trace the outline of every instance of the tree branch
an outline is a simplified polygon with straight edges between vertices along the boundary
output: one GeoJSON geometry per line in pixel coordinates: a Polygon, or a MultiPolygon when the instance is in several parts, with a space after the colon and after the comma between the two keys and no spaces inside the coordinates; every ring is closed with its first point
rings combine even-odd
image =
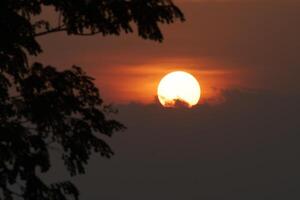
{"type": "Polygon", "coordinates": [[[37,37],[42,36],[47,34],[59,32],[65,31],[68,29],[61,27],[63,26],[60,26],[49,30],[37,33],[34,34],[34,37],[37,37]]]}
{"type": "MultiPolygon", "coordinates": [[[[67,28],[63,28],[62,26],[55,28],[45,31],[37,33],[34,34],[34,37],[37,37],[45,35],[52,33],[63,32],[63,31],[67,31],[67,28]]],[[[72,35],[81,36],[91,36],[101,33],[101,31],[95,31],[97,32],[81,33],[72,33],[72,35]]]]}

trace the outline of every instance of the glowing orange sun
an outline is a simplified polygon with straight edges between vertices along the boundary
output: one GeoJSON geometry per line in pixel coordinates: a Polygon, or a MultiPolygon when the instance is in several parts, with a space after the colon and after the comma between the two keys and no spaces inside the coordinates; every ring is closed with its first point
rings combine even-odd
{"type": "Polygon", "coordinates": [[[161,104],[165,107],[174,107],[179,103],[183,105],[188,105],[186,106],[191,107],[197,104],[200,98],[201,94],[201,89],[199,84],[195,77],[188,73],[183,71],[176,71],[168,74],[162,78],[158,86],[157,92],[158,98],[161,104]]]}

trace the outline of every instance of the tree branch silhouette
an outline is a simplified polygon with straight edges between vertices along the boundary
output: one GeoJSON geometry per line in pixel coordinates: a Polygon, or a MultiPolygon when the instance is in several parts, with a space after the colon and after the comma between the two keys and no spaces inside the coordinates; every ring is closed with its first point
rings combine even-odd
{"type": "Polygon", "coordinates": [[[51,33],[64,32],[68,30],[62,26],[57,26],[59,27],[53,28],[52,29],[45,31],[36,33],[32,36],[36,37],[43,36],[51,33]]]}
{"type": "Polygon", "coordinates": [[[66,70],[57,70],[57,67],[36,63],[29,63],[29,57],[31,61],[42,52],[42,48],[37,40],[38,37],[59,32],[65,32],[69,35],[89,36],[99,34],[104,36],[113,35],[119,35],[123,32],[132,33],[135,25],[139,37],[161,42],[164,38],[160,28],[160,24],[170,24],[177,20],[184,21],[184,17],[181,11],[169,0],[121,0],[117,1],[105,0],[47,0],[43,1],[37,0],[26,1],[4,0],[0,2],[0,126],[0,199],[11,200],[16,196],[22,200],[66,200],[70,195],[75,199],[79,199],[79,190],[70,182],[47,183],[40,179],[37,173],[37,168],[42,173],[48,173],[51,167],[51,149],[56,148],[61,149],[60,154],[65,167],[71,176],[85,173],[85,169],[92,154],[96,153],[109,159],[114,153],[108,144],[103,140],[103,136],[111,137],[114,133],[124,130],[125,126],[112,118],[111,114],[115,114],[115,109],[105,105],[94,82],[93,78],[88,76],[80,67],[76,66],[66,70]],[[31,21],[33,17],[40,16],[45,7],[52,7],[59,14],[57,26],[51,27],[49,20],[31,21]],[[20,192],[11,191],[13,187],[17,187],[20,192]],[[24,184],[18,185],[19,180],[24,184]]]}
{"type": "MultiPolygon", "coordinates": [[[[42,36],[52,33],[65,32],[68,30],[65,28],[56,28],[46,31],[37,33],[33,36],[36,37],[42,36]]],[[[100,31],[96,32],[82,33],[75,33],[72,35],[79,36],[93,36],[102,32],[100,31]]]]}

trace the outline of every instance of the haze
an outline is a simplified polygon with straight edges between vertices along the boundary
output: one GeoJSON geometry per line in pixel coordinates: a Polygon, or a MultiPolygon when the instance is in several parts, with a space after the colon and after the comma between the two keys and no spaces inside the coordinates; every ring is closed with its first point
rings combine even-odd
{"type": "MultiPolygon", "coordinates": [[[[45,52],[37,59],[50,64],[66,67],[76,64],[82,66],[91,76],[95,77],[103,98],[108,102],[114,102],[121,111],[117,116],[129,129],[125,132],[107,140],[117,153],[110,161],[95,157],[88,167],[87,174],[74,180],[81,190],[82,198],[92,200],[105,199],[109,200],[124,199],[162,199],[253,200],[300,199],[299,182],[300,178],[299,141],[300,86],[299,82],[300,66],[299,54],[300,46],[300,2],[292,0],[217,0],[181,1],[177,0],[178,4],[184,11],[187,21],[169,26],[163,26],[165,41],[161,44],[139,39],[134,35],[123,35],[119,37],[67,37],[62,34],[56,34],[40,39],[45,52]],[[161,77],[172,70],[185,70],[194,74],[200,82],[202,89],[202,97],[200,105],[193,109],[162,109],[155,99],[157,85],[161,77]]],[[[57,170],[54,174],[64,176],[63,170],[57,170]]]]}

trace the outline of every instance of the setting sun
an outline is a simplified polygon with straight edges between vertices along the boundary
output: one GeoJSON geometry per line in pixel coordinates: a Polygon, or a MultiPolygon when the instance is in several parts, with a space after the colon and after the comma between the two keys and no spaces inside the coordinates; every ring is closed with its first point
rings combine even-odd
{"type": "Polygon", "coordinates": [[[176,106],[177,103],[184,104],[185,104],[189,107],[191,107],[197,104],[200,98],[201,94],[201,89],[199,84],[195,77],[190,74],[186,72],[180,71],[176,71],[168,74],[162,78],[158,86],[157,92],[158,98],[161,104],[165,107],[172,107],[176,106]]]}

